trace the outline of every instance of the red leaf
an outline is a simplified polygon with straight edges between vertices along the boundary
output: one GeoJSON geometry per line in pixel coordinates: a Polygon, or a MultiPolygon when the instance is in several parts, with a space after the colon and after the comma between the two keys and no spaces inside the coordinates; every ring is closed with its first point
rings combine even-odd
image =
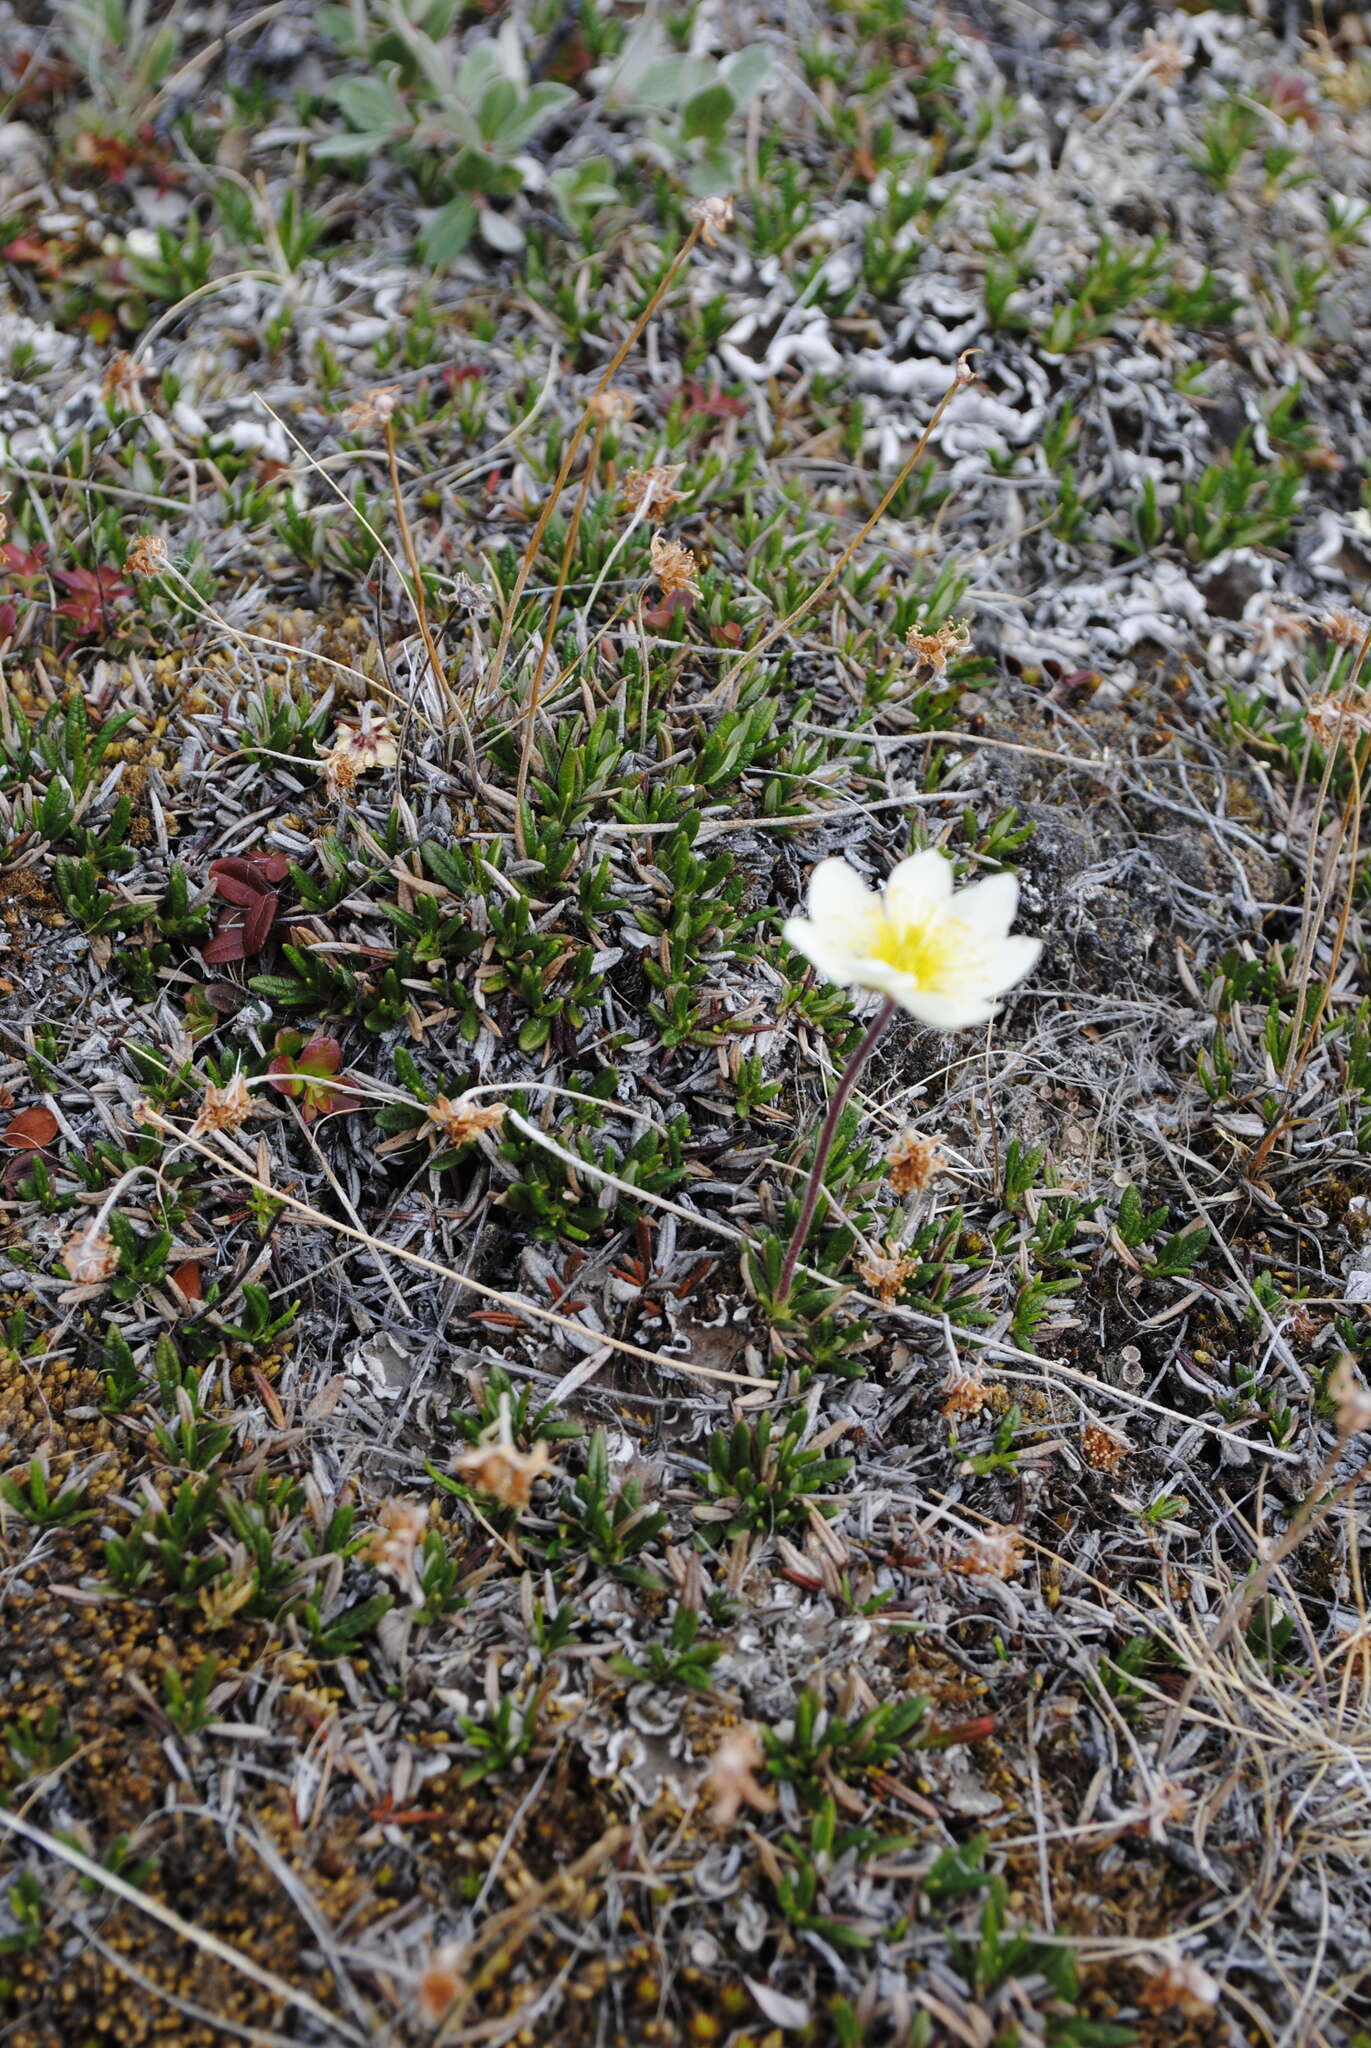
{"type": "Polygon", "coordinates": [[[745,417],[748,410],[746,401],[728,396],[717,385],[708,394],[695,378],[687,378],[678,389],[678,395],[685,400],[684,416],[745,417]]]}
{"type": "Polygon", "coordinates": [[[184,1297],[192,1302],[201,1302],[205,1299],[199,1264],[195,1260],[189,1259],[182,1262],[170,1272],[169,1278],[184,1297]]]}
{"type": "Polygon", "coordinates": [[[12,574],[23,578],[41,573],[45,551],[43,544],[28,551],[16,542],[9,542],[0,547],[0,560],[12,574]]]}
{"type": "Polygon", "coordinates": [[[214,934],[202,949],[202,959],[209,964],[226,964],[247,958],[242,923],[235,913],[222,913],[214,934]]]}
{"type": "MultiPolygon", "coordinates": [[[[221,877],[234,880],[257,893],[286,879],[289,872],[289,861],[282,855],[258,851],[244,855],[223,857],[210,863],[209,874],[218,886],[221,877]]],[[[229,900],[246,902],[246,898],[230,896],[229,900]]],[[[227,891],[221,889],[219,893],[227,895],[227,891]]]]}
{"type": "Polygon", "coordinates": [[[23,1111],[14,1117],[3,1132],[0,1142],[13,1149],[36,1151],[53,1140],[58,1135],[60,1128],[58,1120],[47,1106],[38,1105],[23,1111]]]}
{"type": "Polygon", "coordinates": [[[245,957],[260,952],[267,942],[276,918],[280,901],[274,892],[266,892],[257,898],[248,910],[243,927],[243,948],[245,957]]]}

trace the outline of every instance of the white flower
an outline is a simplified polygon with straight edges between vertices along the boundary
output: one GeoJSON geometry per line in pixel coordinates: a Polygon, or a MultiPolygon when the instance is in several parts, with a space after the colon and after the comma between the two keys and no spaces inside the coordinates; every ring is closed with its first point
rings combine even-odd
{"type": "Polygon", "coordinates": [[[810,878],[807,916],[789,919],[783,935],[830,982],[877,991],[925,1023],[942,1031],[985,1023],[994,1015],[997,998],[1024,978],[1038,961],[1042,942],[1008,933],[1017,909],[1018,885],[1015,875],[1002,871],[953,895],[952,862],[931,848],[910,857],[894,868],[882,892],[873,892],[845,859],[822,860],[810,878]]]}

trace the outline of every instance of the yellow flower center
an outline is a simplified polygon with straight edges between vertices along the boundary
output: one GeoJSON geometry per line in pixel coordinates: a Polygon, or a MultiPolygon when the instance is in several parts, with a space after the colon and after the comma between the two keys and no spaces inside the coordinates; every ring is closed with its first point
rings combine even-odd
{"type": "Polygon", "coordinates": [[[918,988],[928,993],[945,991],[963,981],[979,952],[972,934],[960,919],[945,913],[916,924],[899,925],[887,916],[871,949],[871,956],[894,970],[911,978],[918,988]]]}

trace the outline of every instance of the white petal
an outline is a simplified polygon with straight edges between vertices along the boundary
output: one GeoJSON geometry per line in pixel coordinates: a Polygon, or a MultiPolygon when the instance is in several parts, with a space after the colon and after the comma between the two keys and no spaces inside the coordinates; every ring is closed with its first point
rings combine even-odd
{"type": "Polygon", "coordinates": [[[808,891],[808,908],[810,919],[821,928],[827,941],[856,953],[867,951],[872,947],[884,921],[881,900],[846,861],[840,858],[829,858],[820,862],[811,875],[808,891]]]}
{"type": "Polygon", "coordinates": [[[892,871],[885,885],[884,896],[887,914],[896,926],[906,926],[920,923],[934,910],[946,903],[952,892],[953,870],[951,861],[936,849],[926,849],[900,862],[892,871]]]}
{"type": "Polygon", "coordinates": [[[903,1006],[915,1017],[932,1028],[944,1031],[953,1031],[985,1023],[995,1015],[996,1003],[971,995],[934,995],[915,988],[903,1006]]]}
{"type": "Polygon", "coordinates": [[[902,1009],[911,1010],[919,996],[919,986],[914,977],[880,960],[869,957],[856,957],[851,962],[847,979],[850,986],[860,987],[891,997],[902,1009]]]}
{"type": "Polygon", "coordinates": [[[819,926],[807,918],[792,917],[784,924],[783,933],[786,942],[808,960],[826,980],[846,986],[853,985],[855,967],[859,956],[835,937],[829,928],[819,926]]]}
{"type": "Polygon", "coordinates": [[[1005,871],[990,876],[958,892],[953,905],[953,913],[980,936],[999,940],[1006,934],[1017,910],[1019,889],[1018,878],[1013,872],[1005,871]]]}
{"type": "Polygon", "coordinates": [[[990,950],[987,975],[979,978],[979,992],[988,996],[1003,993],[1024,979],[1036,965],[1042,951],[1041,940],[1022,936],[1010,936],[998,940],[990,950]]]}

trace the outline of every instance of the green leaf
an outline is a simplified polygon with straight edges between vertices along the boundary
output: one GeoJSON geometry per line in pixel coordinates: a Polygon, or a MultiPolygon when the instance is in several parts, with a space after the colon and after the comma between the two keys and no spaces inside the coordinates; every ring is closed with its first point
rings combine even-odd
{"type": "Polygon", "coordinates": [[[681,130],[682,139],[688,141],[699,138],[716,143],[721,142],[728,126],[736,111],[736,103],[728,87],[722,84],[715,84],[693,95],[686,103],[682,111],[681,130]]]}
{"type": "Polygon", "coordinates": [[[387,134],[407,128],[411,123],[411,116],[403,97],[388,80],[379,77],[358,75],[343,79],[333,89],[333,95],[344,115],[354,129],[362,132],[387,134]]]}
{"type": "Polygon", "coordinates": [[[525,237],[516,220],[491,208],[482,208],[479,213],[478,230],[482,241],[499,254],[516,254],[525,247],[525,237]]]}
{"type": "Polygon", "coordinates": [[[445,268],[467,247],[476,223],[476,207],[470,198],[463,194],[452,200],[436,214],[423,230],[419,246],[422,262],[434,268],[445,268]]]}

